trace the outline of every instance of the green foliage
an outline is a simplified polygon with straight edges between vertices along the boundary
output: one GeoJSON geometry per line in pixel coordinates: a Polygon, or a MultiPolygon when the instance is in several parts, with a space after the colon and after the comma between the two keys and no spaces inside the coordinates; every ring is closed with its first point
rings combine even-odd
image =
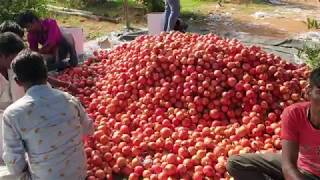
{"type": "Polygon", "coordinates": [[[307,65],[312,69],[314,69],[320,67],[320,45],[318,44],[312,44],[306,43],[303,48],[299,50],[298,55],[299,57],[304,59],[307,65]]]}
{"type": "Polygon", "coordinates": [[[64,5],[70,8],[82,8],[89,4],[89,2],[92,2],[96,0],[58,0],[59,3],[64,5]]]}
{"type": "Polygon", "coordinates": [[[316,20],[311,18],[307,18],[307,21],[308,29],[319,29],[320,27],[320,23],[316,20]]]}
{"type": "Polygon", "coordinates": [[[164,1],[162,0],[135,0],[139,3],[142,4],[146,7],[149,12],[160,12],[164,11],[164,1]]]}
{"type": "Polygon", "coordinates": [[[47,6],[47,0],[5,0],[0,3],[0,10],[1,8],[0,15],[0,23],[6,20],[15,20],[15,19],[18,14],[27,10],[31,10],[35,12],[39,17],[42,17],[47,15],[46,4],[47,6]]]}

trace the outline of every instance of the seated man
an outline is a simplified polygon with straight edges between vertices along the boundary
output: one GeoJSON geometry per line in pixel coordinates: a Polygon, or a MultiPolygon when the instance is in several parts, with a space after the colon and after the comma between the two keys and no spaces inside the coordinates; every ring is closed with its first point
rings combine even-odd
{"type": "Polygon", "coordinates": [[[282,153],[276,154],[272,153],[266,154],[248,154],[231,156],[228,160],[227,167],[228,173],[236,179],[234,180],[246,180],[251,179],[258,180],[267,179],[264,177],[269,177],[275,180],[285,179],[288,180],[300,180],[305,179],[316,180],[320,180],[320,99],[320,70],[319,68],[312,71],[309,80],[310,87],[309,92],[310,98],[310,102],[298,103],[287,107],[283,112],[281,117],[282,121],[282,130],[281,134],[282,142],[282,153]]]}
{"type": "Polygon", "coordinates": [[[16,76],[15,81],[27,91],[25,95],[6,109],[3,115],[3,131],[4,151],[3,158],[9,172],[17,177],[26,179],[65,180],[84,180],[86,177],[86,160],[82,138],[94,132],[93,122],[88,117],[80,102],[74,97],[64,92],[54,89],[47,85],[47,69],[42,56],[27,49],[22,51],[16,56],[11,65],[16,76]]]}
{"type": "MultiPolygon", "coordinates": [[[[4,63],[5,60],[0,58],[1,62],[0,63],[0,77],[2,73],[4,78],[10,81],[10,77],[5,75],[6,74],[13,75],[11,74],[9,64],[10,66],[11,61],[15,56],[16,54],[22,50],[20,47],[24,46],[22,39],[20,39],[11,34],[6,34],[2,36],[0,48],[4,49],[0,51],[0,55],[3,55],[3,58],[6,56],[8,58],[6,63],[4,63]],[[3,72],[1,70],[2,68],[3,72]]],[[[75,93],[77,92],[77,87],[70,83],[59,80],[51,76],[48,77],[48,82],[54,87],[60,87],[67,88],[70,92],[75,93]]],[[[16,34],[17,35],[22,34],[20,33],[19,33],[21,29],[19,25],[13,22],[8,23],[7,21],[0,25],[0,33],[11,32],[16,34]],[[15,33],[17,32],[18,34],[15,33]]],[[[20,93],[16,95],[16,93],[12,93],[13,99],[14,101],[23,96],[24,93],[20,93]]],[[[20,92],[23,92],[22,88],[15,86],[15,82],[11,79],[12,85],[13,86],[11,90],[16,89],[20,89],[20,92]],[[16,88],[13,87],[18,87],[16,88]]]]}
{"type": "Polygon", "coordinates": [[[69,37],[71,35],[61,33],[60,29],[55,19],[40,19],[31,12],[27,11],[23,13],[18,17],[18,23],[22,28],[26,28],[28,33],[27,37],[30,49],[38,52],[44,55],[49,62],[51,58],[56,63],[58,70],[63,70],[67,65],[62,61],[67,58],[68,54],[70,56],[69,65],[74,66],[78,65],[78,58],[76,53],[74,39],[69,37]],[[39,44],[43,46],[39,49],[39,44]]]}
{"type": "MultiPolygon", "coordinates": [[[[10,32],[0,34],[0,119],[1,121],[3,112],[8,106],[22,97],[25,93],[23,88],[17,85],[14,79],[14,74],[10,66],[11,63],[14,57],[24,48],[24,44],[22,40],[16,35],[10,32]]],[[[50,83],[55,86],[59,86],[68,87],[70,91],[74,91],[77,89],[67,83],[63,82],[51,77],[50,79],[50,83]]],[[[2,162],[2,156],[3,152],[2,143],[2,124],[0,120],[0,165],[2,162]]]]}
{"type": "Polygon", "coordinates": [[[4,109],[14,101],[15,101],[24,95],[24,93],[23,88],[20,88],[14,81],[14,74],[12,70],[10,68],[10,64],[12,60],[24,47],[23,41],[16,35],[12,33],[6,32],[8,33],[4,33],[0,34],[0,109],[4,110],[4,109]]]}

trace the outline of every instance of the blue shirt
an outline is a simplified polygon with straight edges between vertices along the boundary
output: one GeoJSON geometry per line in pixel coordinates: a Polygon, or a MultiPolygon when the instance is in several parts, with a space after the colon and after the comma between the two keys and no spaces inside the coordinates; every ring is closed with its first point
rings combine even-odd
{"type": "Polygon", "coordinates": [[[3,136],[4,150],[3,159],[11,174],[18,175],[26,173],[31,180],[81,180],[86,178],[86,160],[82,138],[85,135],[90,135],[93,131],[93,124],[86,114],[84,109],[77,99],[67,93],[51,88],[48,85],[32,86],[22,98],[11,105],[4,111],[3,118],[3,136]]]}

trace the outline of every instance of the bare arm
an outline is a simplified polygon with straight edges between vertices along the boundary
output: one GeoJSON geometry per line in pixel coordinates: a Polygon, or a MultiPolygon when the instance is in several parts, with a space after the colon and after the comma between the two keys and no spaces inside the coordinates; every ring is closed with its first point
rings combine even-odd
{"type": "Polygon", "coordinates": [[[51,76],[48,76],[48,82],[54,87],[62,87],[67,89],[72,93],[77,93],[78,91],[76,86],[70,83],[63,81],[60,80],[51,76]]]}
{"type": "Polygon", "coordinates": [[[69,85],[70,84],[64,81],[59,80],[51,76],[48,76],[48,82],[54,87],[62,87],[67,88],[69,85]]]}
{"type": "Polygon", "coordinates": [[[40,49],[39,48],[39,53],[44,54],[49,54],[55,49],[56,45],[52,44],[49,44],[45,46],[40,49]]]}
{"type": "Polygon", "coordinates": [[[295,141],[282,140],[282,171],[286,180],[303,180],[303,177],[301,173],[298,169],[297,164],[299,150],[299,146],[298,143],[294,142],[295,141]]]}

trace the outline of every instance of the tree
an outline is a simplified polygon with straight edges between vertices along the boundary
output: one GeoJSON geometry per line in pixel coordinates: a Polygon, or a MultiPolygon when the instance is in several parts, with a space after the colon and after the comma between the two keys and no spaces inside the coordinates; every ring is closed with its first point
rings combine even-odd
{"type": "Polygon", "coordinates": [[[48,0],[5,0],[0,3],[0,10],[1,8],[0,15],[0,22],[2,22],[6,20],[15,20],[16,16],[20,13],[27,10],[31,10],[39,16],[43,16],[47,15],[47,11],[46,6],[48,2],[46,1],[48,0]]]}
{"type": "Polygon", "coordinates": [[[160,12],[164,11],[164,1],[162,0],[136,0],[137,2],[142,4],[146,6],[149,12],[160,12]]]}

